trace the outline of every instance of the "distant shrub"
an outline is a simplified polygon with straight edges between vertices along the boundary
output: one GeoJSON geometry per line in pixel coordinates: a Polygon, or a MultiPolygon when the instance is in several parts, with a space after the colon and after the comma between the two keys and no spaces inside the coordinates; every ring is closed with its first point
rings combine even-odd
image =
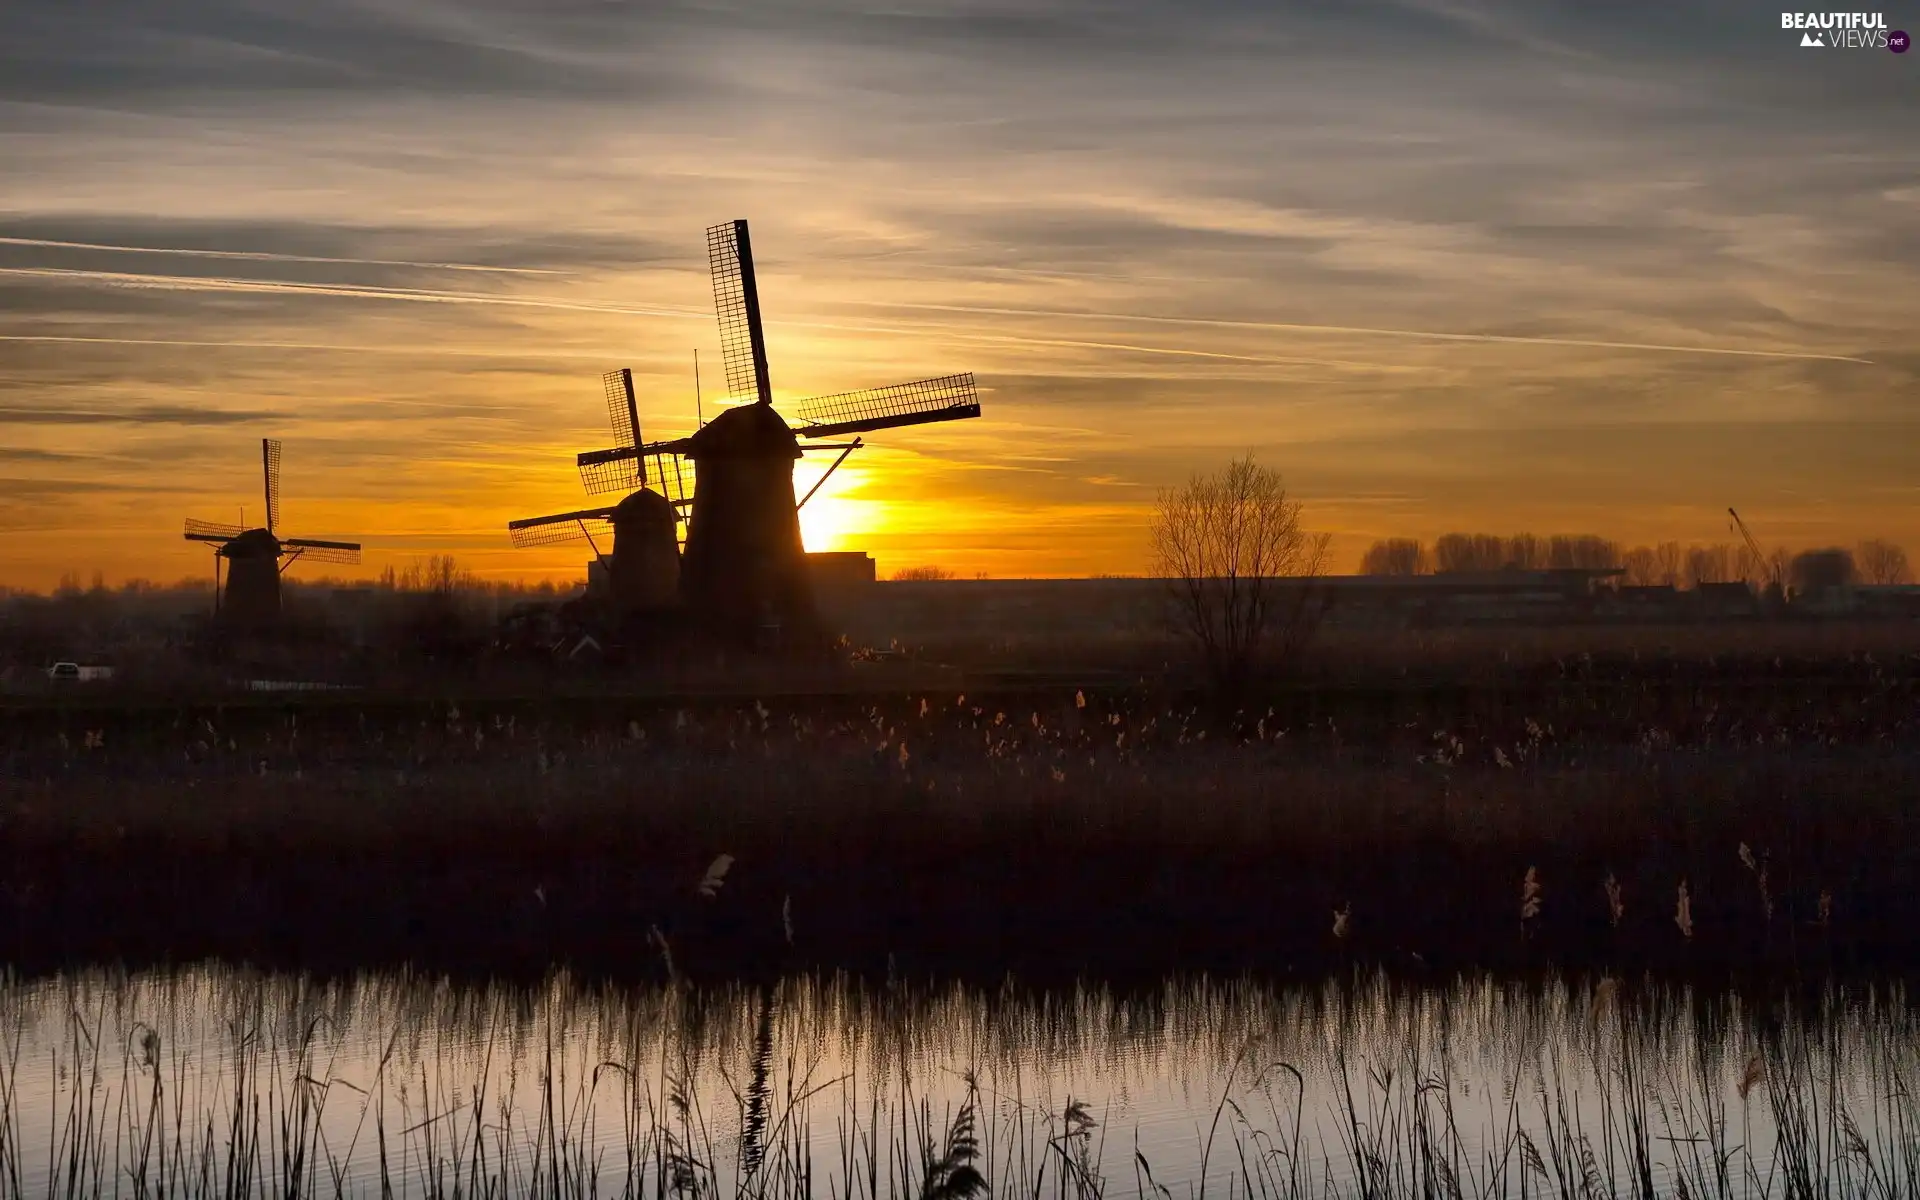
{"type": "Polygon", "coordinates": [[[1805,594],[1848,585],[1856,580],[1856,569],[1852,553],[1842,548],[1828,548],[1802,552],[1794,557],[1790,565],[1790,576],[1794,587],[1805,594]]]}

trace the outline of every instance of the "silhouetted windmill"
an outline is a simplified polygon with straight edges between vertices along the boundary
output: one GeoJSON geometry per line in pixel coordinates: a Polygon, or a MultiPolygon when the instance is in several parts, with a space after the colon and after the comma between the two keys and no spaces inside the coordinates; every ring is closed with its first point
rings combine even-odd
{"type": "MultiPolygon", "coordinates": [[[[625,613],[671,607],[677,595],[679,564],[677,529],[680,511],[691,504],[692,466],[676,455],[634,456],[610,462],[599,474],[600,490],[629,489],[631,493],[615,505],[511,521],[507,529],[515,546],[523,548],[586,540],[592,548],[598,561],[606,565],[616,610],[625,613]],[[649,489],[648,461],[653,463],[652,479],[662,487],[658,492],[649,489]]],[[[631,449],[638,446],[639,422],[630,369],[623,368],[602,376],[610,420],[618,446],[631,449]]]]}
{"type": "Polygon", "coordinates": [[[588,492],[596,494],[646,483],[648,461],[656,478],[695,482],[678,588],[688,611],[735,634],[813,622],[813,607],[793,490],[792,465],[806,450],[840,450],[827,475],[865,442],[826,443],[822,439],[903,426],[978,417],[981,410],[970,372],[801,401],[796,427],[774,412],[748,222],[737,220],[708,229],[709,258],[729,395],[749,402],[725,410],[689,437],[656,443],[640,442],[637,420],[613,417],[619,446],[580,454],[576,460],[588,492]]]}
{"type": "Polygon", "coordinates": [[[275,619],[280,611],[279,575],[295,561],[302,559],[331,563],[352,564],[360,562],[360,543],[304,538],[283,538],[278,535],[281,443],[274,439],[262,439],[262,452],[266,518],[265,527],[250,528],[186,519],[184,536],[187,540],[214,544],[216,576],[216,609],[235,624],[261,624],[275,619]],[[225,610],[220,609],[219,561],[224,558],[228,563],[225,610]]]}

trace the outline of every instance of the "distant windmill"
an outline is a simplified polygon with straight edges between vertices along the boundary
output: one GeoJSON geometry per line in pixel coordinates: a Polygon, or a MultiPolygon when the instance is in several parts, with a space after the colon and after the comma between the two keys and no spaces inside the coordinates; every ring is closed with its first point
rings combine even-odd
{"type": "Polygon", "coordinates": [[[790,426],[773,408],[759,298],[747,222],[737,219],[708,229],[709,258],[729,395],[748,402],[725,410],[690,437],[655,443],[640,443],[636,419],[628,430],[615,413],[616,446],[576,456],[587,491],[594,494],[646,484],[649,461],[655,478],[676,487],[692,477],[694,486],[679,580],[679,597],[692,614],[735,633],[812,622],[813,608],[797,512],[819,485],[795,503],[792,464],[806,450],[839,450],[828,474],[865,442],[827,443],[816,440],[903,426],[978,417],[980,409],[973,375],[966,373],[801,401],[798,426],[790,426]]]}
{"type": "Polygon", "coordinates": [[[302,559],[330,563],[353,564],[360,562],[360,543],[302,538],[283,538],[278,535],[281,443],[273,438],[261,440],[266,511],[266,526],[252,529],[189,519],[185,520],[185,539],[215,545],[216,606],[220,606],[220,559],[228,560],[224,613],[226,619],[237,624],[258,624],[272,621],[280,612],[279,575],[295,561],[302,559]]]}
{"type": "MultiPolygon", "coordinates": [[[[623,613],[672,607],[677,597],[679,566],[677,531],[680,510],[691,504],[692,466],[675,455],[635,456],[609,464],[601,474],[606,484],[598,490],[628,489],[631,493],[615,505],[517,520],[507,526],[514,545],[523,548],[586,540],[593,549],[597,560],[607,566],[615,607],[623,613]],[[652,478],[661,485],[661,493],[647,489],[649,460],[654,464],[652,478]]],[[[602,377],[616,444],[629,450],[638,447],[639,422],[630,369],[623,368],[602,377]]]]}

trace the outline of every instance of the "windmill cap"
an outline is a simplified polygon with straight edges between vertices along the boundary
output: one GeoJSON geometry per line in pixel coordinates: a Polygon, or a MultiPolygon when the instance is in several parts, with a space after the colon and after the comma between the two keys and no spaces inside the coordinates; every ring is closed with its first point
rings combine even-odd
{"type": "Polygon", "coordinates": [[[649,520],[671,524],[675,521],[673,506],[665,497],[647,488],[641,488],[628,495],[613,507],[609,515],[611,522],[618,526],[632,522],[649,520]]]}
{"type": "Polygon", "coordinates": [[[687,456],[697,461],[703,458],[801,458],[795,434],[780,415],[768,404],[748,404],[726,410],[690,437],[687,456]]]}
{"type": "Polygon", "coordinates": [[[282,554],[282,544],[272,533],[262,527],[245,531],[224,544],[219,552],[222,556],[232,559],[277,558],[282,554]]]}

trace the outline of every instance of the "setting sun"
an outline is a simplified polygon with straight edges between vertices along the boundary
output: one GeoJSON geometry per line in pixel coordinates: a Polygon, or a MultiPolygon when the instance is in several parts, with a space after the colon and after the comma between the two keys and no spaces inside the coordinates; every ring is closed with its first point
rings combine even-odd
{"type": "MultiPolygon", "coordinates": [[[[885,528],[886,505],[860,496],[868,481],[850,459],[823,482],[799,511],[804,546],[809,551],[836,551],[869,549],[862,542],[863,536],[885,528]]],[[[832,456],[822,453],[818,466],[808,461],[795,474],[795,491],[802,497],[815,485],[832,456]]]]}

